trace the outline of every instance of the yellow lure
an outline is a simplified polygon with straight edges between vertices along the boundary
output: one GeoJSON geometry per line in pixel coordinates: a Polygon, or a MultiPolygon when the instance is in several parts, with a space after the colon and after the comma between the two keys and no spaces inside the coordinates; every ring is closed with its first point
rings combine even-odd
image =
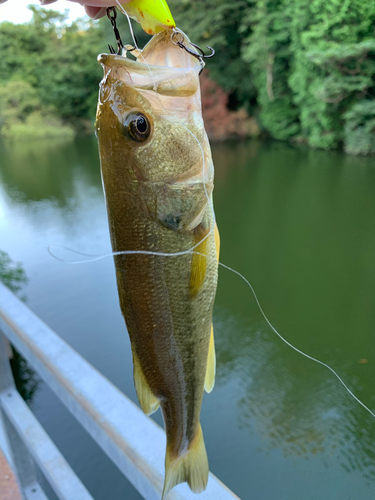
{"type": "Polygon", "coordinates": [[[129,16],[136,21],[140,23],[144,31],[150,35],[153,35],[163,30],[175,27],[176,25],[169,8],[165,0],[133,0],[130,2],[123,5],[123,7],[129,16]]]}

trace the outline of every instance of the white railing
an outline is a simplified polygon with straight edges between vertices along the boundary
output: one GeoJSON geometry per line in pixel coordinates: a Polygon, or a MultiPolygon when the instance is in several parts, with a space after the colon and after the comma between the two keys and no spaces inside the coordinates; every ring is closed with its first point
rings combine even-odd
{"type": "MultiPolygon", "coordinates": [[[[165,432],[152,420],[143,414],[141,410],[34,314],[31,310],[0,282],[0,413],[15,474],[20,486],[24,500],[46,500],[51,489],[57,498],[63,500],[93,500],[95,492],[91,496],[16,390],[8,358],[6,345],[7,339],[31,365],[114,463],[146,500],[160,500],[163,486],[165,445],[165,432]]],[[[168,496],[168,500],[234,500],[239,498],[211,474],[206,491],[195,496],[186,484],[177,486],[168,496]]]]}

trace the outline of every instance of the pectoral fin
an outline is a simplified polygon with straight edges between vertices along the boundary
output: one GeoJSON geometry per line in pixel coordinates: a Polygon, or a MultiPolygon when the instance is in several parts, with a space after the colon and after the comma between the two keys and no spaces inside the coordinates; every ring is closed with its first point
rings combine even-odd
{"type": "Polygon", "coordinates": [[[160,404],[158,398],[155,397],[150,388],[143,373],[143,372],[136,354],[133,351],[134,378],[134,382],[137,394],[138,400],[143,411],[146,415],[150,415],[158,409],[160,404]]]}
{"type": "Polygon", "coordinates": [[[214,386],[215,381],[216,365],[216,359],[214,343],[213,324],[211,327],[211,332],[209,348],[208,356],[206,373],[204,387],[206,392],[209,393],[211,392],[214,386]]]}
{"type": "Polygon", "coordinates": [[[205,277],[206,273],[207,263],[206,249],[207,251],[208,238],[204,239],[205,233],[202,231],[196,231],[194,244],[196,244],[200,241],[203,240],[194,250],[194,252],[192,256],[190,281],[189,286],[190,292],[193,297],[197,294],[204,282],[205,277]]]}

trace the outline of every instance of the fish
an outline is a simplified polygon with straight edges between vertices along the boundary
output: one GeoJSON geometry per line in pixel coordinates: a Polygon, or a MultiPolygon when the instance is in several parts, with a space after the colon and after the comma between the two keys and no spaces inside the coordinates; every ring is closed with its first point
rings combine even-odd
{"type": "Polygon", "coordinates": [[[210,147],[202,116],[199,77],[201,63],[175,42],[183,40],[185,47],[195,51],[187,36],[181,31],[164,30],[156,34],[142,50],[133,51],[137,60],[132,60],[124,55],[102,54],[97,57],[105,72],[100,85],[96,121],[96,130],[112,247],[114,252],[125,252],[114,256],[119,301],[131,342],[134,382],[139,403],[145,414],[150,415],[161,407],[167,436],[163,499],[174,486],[186,481],[193,492],[204,491],[208,482],[209,466],[200,421],[200,414],[204,389],[210,393],[214,385],[216,365],[212,319],[218,276],[219,233],[216,225],[212,202],[214,171],[210,147]]]}

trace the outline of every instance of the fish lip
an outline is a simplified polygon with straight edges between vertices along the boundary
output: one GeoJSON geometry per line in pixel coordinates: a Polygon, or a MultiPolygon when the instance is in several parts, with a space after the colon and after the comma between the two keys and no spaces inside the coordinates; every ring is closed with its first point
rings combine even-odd
{"type": "Polygon", "coordinates": [[[111,74],[126,85],[137,89],[140,91],[149,91],[156,92],[161,95],[171,96],[190,97],[197,93],[199,87],[199,80],[200,66],[184,67],[179,67],[156,65],[133,60],[121,55],[103,53],[98,56],[98,61],[102,66],[104,71],[105,79],[111,74]]]}
{"type": "Polygon", "coordinates": [[[122,55],[102,53],[97,57],[97,61],[103,66],[106,66],[110,68],[117,67],[126,67],[129,69],[137,70],[141,70],[147,68],[152,71],[153,70],[160,73],[174,73],[179,74],[193,71],[197,72],[201,70],[201,67],[197,66],[189,67],[190,68],[155,65],[150,64],[132,60],[122,55]]]}

